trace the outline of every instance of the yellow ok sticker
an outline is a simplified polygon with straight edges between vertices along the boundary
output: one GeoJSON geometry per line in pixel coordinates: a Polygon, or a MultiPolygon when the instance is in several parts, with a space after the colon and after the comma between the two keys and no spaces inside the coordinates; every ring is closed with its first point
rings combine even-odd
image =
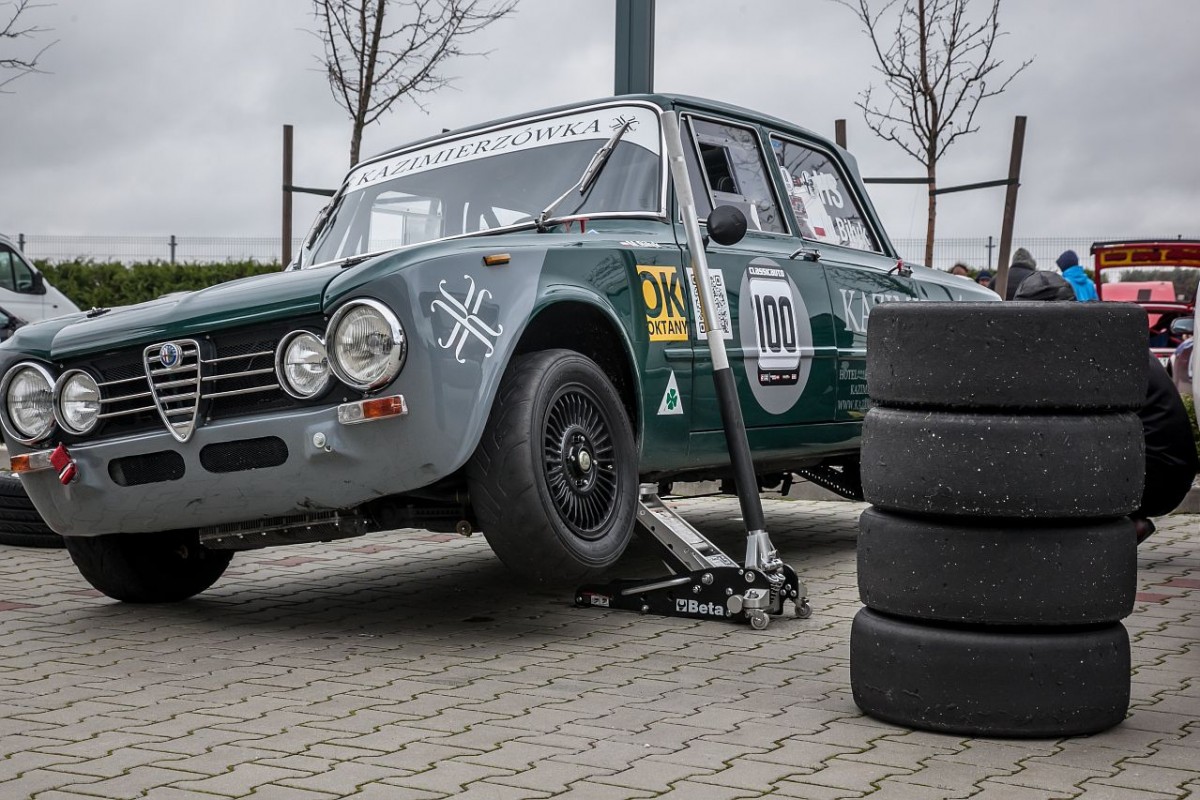
{"type": "Polygon", "coordinates": [[[645,305],[648,334],[651,341],[669,341],[686,340],[688,336],[688,325],[683,287],[679,279],[679,269],[673,266],[660,266],[638,265],[638,270],[641,281],[643,300],[645,305]]]}

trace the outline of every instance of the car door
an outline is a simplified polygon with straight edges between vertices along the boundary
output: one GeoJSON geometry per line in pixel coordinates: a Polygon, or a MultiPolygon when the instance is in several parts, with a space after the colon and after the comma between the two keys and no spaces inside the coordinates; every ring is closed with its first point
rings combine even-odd
{"type": "Polygon", "coordinates": [[[867,330],[871,309],[884,302],[921,300],[917,286],[895,254],[853,169],[832,149],[815,140],[773,131],[770,136],[771,147],[796,228],[804,244],[801,259],[821,264],[828,282],[836,356],[836,420],[860,420],[869,406],[865,376],[867,330]]]}
{"type": "MultiPolygon", "coordinates": [[[[710,241],[707,252],[719,325],[726,344],[751,445],[758,461],[792,452],[804,437],[803,424],[833,421],[835,412],[834,368],[835,364],[831,305],[822,264],[797,261],[789,257],[800,244],[782,207],[760,130],[751,124],[694,113],[682,115],[685,155],[701,220],[717,205],[734,205],[744,212],[749,226],[743,241],[727,247],[710,241]]],[[[712,362],[703,324],[696,324],[692,332],[693,358],[692,442],[688,456],[696,463],[725,458],[723,426],[712,378],[712,362]]],[[[689,289],[696,319],[703,321],[693,275],[689,268],[689,289]]],[[[681,229],[678,240],[687,247],[681,229]]]]}

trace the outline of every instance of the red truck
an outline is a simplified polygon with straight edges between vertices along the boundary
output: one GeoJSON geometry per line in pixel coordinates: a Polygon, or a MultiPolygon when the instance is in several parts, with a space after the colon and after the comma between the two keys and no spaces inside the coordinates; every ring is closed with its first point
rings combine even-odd
{"type": "Polygon", "coordinates": [[[1182,283],[1188,289],[1181,294],[1179,281],[1163,280],[1162,271],[1193,267],[1200,277],[1200,240],[1144,240],[1096,242],[1091,247],[1094,263],[1094,278],[1100,300],[1136,302],[1147,311],[1149,326],[1149,343],[1153,353],[1170,371],[1173,353],[1183,340],[1179,334],[1171,332],[1171,323],[1177,318],[1193,316],[1196,303],[1196,281],[1182,283]]]}

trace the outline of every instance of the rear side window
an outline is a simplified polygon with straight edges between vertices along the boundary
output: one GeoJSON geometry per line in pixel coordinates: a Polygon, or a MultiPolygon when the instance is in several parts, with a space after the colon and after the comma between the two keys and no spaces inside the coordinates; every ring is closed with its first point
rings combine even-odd
{"type": "Polygon", "coordinates": [[[707,210],[701,197],[697,197],[697,213],[702,214],[718,205],[734,205],[745,214],[750,229],[775,233],[787,233],[787,228],[772,190],[758,136],[752,129],[700,119],[689,118],[693,148],[687,155],[692,172],[694,194],[701,195],[701,184],[695,180],[698,170],[708,199],[707,210]]]}
{"type": "Polygon", "coordinates": [[[799,226],[799,233],[803,238],[874,252],[882,252],[879,244],[850,188],[830,156],[810,147],[772,136],[772,145],[788,198],[799,226]]]}

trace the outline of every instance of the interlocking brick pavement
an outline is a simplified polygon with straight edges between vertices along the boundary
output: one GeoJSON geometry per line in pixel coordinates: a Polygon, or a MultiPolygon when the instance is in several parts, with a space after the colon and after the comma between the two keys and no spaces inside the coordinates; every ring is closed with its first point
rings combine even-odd
{"type": "MultiPolygon", "coordinates": [[[[765,503],[771,538],[807,584],[814,612],[810,619],[776,618],[768,629],[574,608],[570,591],[529,590],[513,580],[479,537],[461,539],[403,530],[334,543],[238,554],[218,585],[189,602],[170,606],[125,606],[91,592],[63,551],[0,547],[0,798],[50,800],[147,797],[162,800],[385,798],[395,800],[566,798],[609,800],[624,798],[954,798],[1032,800],[1036,798],[1181,798],[1200,793],[1200,515],[1172,515],[1139,552],[1139,600],[1129,620],[1133,662],[1131,713],[1121,726],[1095,736],[1056,740],[973,739],[898,728],[861,715],[852,700],[848,680],[848,627],[859,606],[855,577],[855,532],[860,503],[770,500],[765,503]]],[[[720,497],[677,501],[686,516],[730,553],[743,553],[737,500],[720,497]]],[[[657,564],[648,545],[636,544],[619,572],[653,574],[657,564]]]]}

